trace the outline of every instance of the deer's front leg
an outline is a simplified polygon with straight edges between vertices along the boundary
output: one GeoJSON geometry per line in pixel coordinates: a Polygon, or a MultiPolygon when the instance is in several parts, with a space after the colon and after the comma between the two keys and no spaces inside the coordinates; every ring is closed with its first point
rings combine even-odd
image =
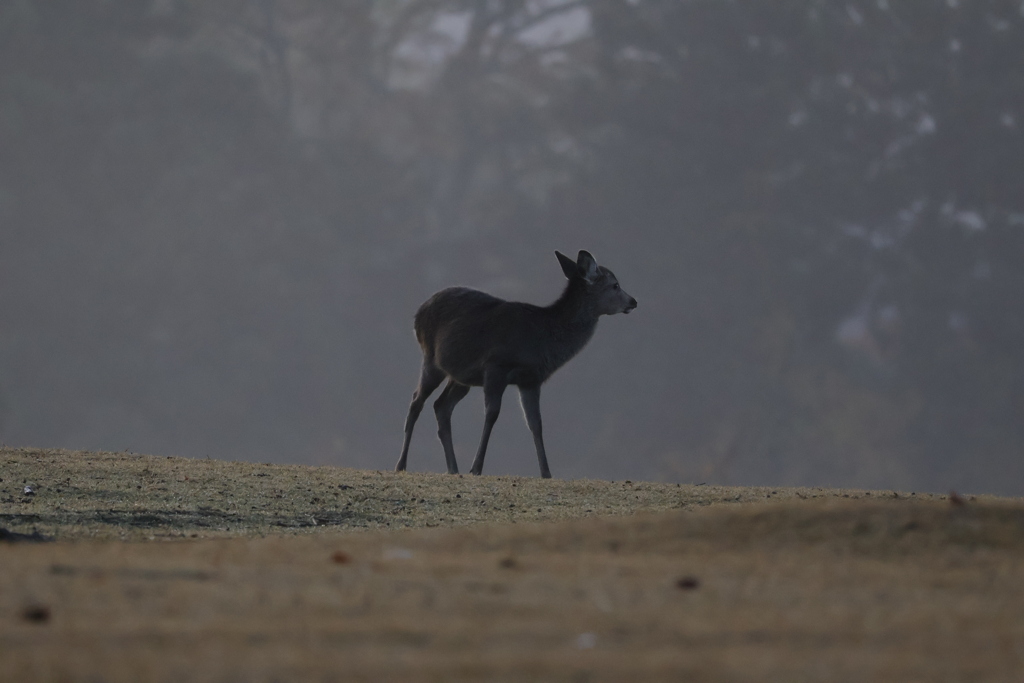
{"type": "Polygon", "coordinates": [[[486,451],[492,429],[500,412],[502,396],[507,384],[507,378],[506,373],[498,368],[488,368],[485,372],[483,385],[485,408],[485,420],[480,444],[470,472],[475,475],[481,475],[486,451]]]}
{"type": "Polygon", "coordinates": [[[527,387],[520,387],[520,398],[526,420],[533,436],[542,478],[551,478],[542,433],[542,423],[539,404],[540,396],[540,385],[527,387]]]}

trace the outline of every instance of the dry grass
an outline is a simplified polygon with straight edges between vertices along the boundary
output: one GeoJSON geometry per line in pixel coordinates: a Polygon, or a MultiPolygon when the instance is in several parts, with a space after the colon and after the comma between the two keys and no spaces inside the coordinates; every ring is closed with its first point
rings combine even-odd
{"type": "MultiPolygon", "coordinates": [[[[721,503],[841,497],[900,496],[895,492],[869,492],[852,490],[699,486],[661,483],[584,480],[543,480],[531,477],[451,476],[444,474],[414,474],[327,467],[287,466],[112,453],[0,448],[0,526],[23,533],[35,530],[62,540],[82,538],[133,540],[191,537],[202,538],[316,533],[344,530],[467,525],[485,522],[525,522],[563,520],[589,516],[701,507],[721,503]],[[24,486],[31,486],[34,494],[24,495],[24,486]]],[[[936,499],[942,496],[914,494],[915,499],[936,499]]]]}
{"type": "Polygon", "coordinates": [[[109,455],[2,451],[4,497],[18,498],[10,472],[36,479],[34,502],[3,503],[5,526],[29,532],[32,523],[11,514],[37,514],[37,528],[61,538],[217,535],[223,538],[144,543],[85,540],[0,545],[0,680],[164,681],[385,680],[422,681],[705,681],[1019,681],[1024,679],[1024,508],[1019,501],[984,499],[953,504],[937,497],[813,490],[729,489],[667,485],[379,474],[347,470],[277,467],[109,455]],[[157,494],[154,508],[141,488],[119,497],[114,475],[90,485],[75,479],[117,469],[157,494]],[[354,512],[329,524],[279,526],[277,522],[346,507],[354,512]],[[442,523],[450,528],[348,532],[389,523],[419,527],[442,523]],[[647,512],[596,517],[598,509],[626,513],[642,508],[647,512]],[[153,510],[199,513],[159,516],[153,510]],[[154,518],[132,524],[131,513],[154,518]]]}

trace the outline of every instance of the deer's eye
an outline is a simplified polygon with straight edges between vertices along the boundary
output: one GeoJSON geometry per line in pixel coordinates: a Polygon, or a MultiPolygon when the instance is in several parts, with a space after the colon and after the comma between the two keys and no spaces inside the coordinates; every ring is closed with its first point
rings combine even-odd
{"type": "Polygon", "coordinates": [[[620,285],[617,283],[616,282],[613,286],[614,291],[615,290],[619,290],[620,289],[620,285]]]}

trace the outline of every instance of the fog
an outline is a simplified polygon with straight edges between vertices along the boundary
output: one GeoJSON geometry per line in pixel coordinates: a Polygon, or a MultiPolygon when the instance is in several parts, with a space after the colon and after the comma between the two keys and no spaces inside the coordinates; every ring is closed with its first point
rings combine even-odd
{"type": "MultiPolygon", "coordinates": [[[[603,318],[591,343],[545,384],[541,399],[549,457],[554,476],[741,484],[842,486],[1024,495],[1024,10],[1019,0],[932,3],[721,0],[385,0],[350,2],[259,0],[9,1],[0,3],[0,439],[8,445],[116,450],[192,457],[391,469],[399,454],[403,422],[421,362],[411,322],[417,306],[442,286],[467,285],[522,302],[550,304],[565,284],[553,251],[590,250],[640,303],[633,314],[603,318]]],[[[511,388],[490,443],[485,474],[537,475],[532,441],[511,388]]],[[[455,451],[467,471],[483,424],[482,394],[475,388],[454,412],[455,451]]],[[[417,425],[409,462],[412,471],[445,470],[429,409],[417,425]]]]}

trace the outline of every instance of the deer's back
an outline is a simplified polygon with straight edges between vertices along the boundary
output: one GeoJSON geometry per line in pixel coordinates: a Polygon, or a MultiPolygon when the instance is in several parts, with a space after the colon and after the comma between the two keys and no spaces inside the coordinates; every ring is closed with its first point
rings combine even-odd
{"type": "Polygon", "coordinates": [[[416,334],[426,357],[456,381],[469,385],[482,385],[484,364],[495,364],[509,368],[511,383],[543,381],[547,374],[543,371],[546,337],[549,331],[545,321],[547,314],[544,308],[524,303],[510,302],[474,289],[455,287],[437,292],[421,306],[415,317],[416,334]]]}

